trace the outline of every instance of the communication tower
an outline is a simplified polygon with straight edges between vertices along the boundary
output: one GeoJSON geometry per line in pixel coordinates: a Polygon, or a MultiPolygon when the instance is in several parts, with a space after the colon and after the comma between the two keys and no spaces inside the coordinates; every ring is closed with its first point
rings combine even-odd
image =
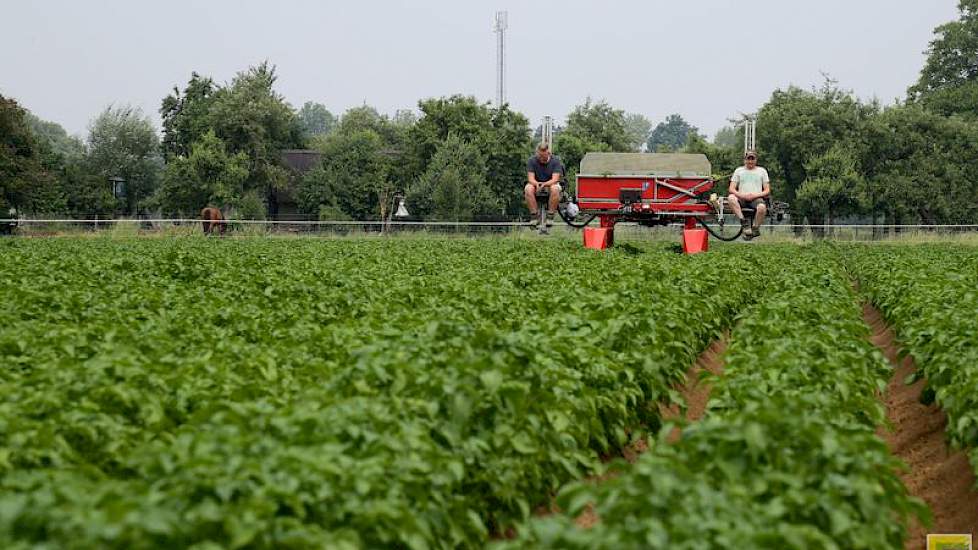
{"type": "Polygon", "coordinates": [[[505,73],[505,35],[508,28],[508,11],[498,11],[495,15],[493,29],[497,36],[497,107],[502,107],[506,102],[505,73]]]}
{"type": "Polygon", "coordinates": [[[542,132],[542,142],[545,143],[552,148],[553,142],[553,118],[550,116],[545,116],[543,121],[542,132]]]}

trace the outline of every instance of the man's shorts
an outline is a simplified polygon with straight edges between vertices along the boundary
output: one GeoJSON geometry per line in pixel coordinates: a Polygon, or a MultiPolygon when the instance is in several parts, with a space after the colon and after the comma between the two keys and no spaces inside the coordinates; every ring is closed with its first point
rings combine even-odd
{"type": "Polygon", "coordinates": [[[751,208],[756,211],[757,207],[762,204],[766,204],[763,198],[759,198],[749,202],[742,199],[738,199],[741,208],[751,208]]]}
{"type": "MultiPolygon", "coordinates": [[[[549,190],[545,188],[541,187],[536,190],[536,195],[541,197],[545,196],[549,196],[549,190]]],[[[552,187],[555,187],[559,194],[562,190],[562,189],[559,183],[555,183],[552,187]]]]}

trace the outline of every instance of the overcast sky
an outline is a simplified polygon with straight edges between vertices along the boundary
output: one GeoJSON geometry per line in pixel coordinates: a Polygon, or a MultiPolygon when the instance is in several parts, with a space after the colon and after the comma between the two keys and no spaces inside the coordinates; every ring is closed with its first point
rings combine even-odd
{"type": "Polygon", "coordinates": [[[957,0],[625,0],[541,2],[436,0],[280,1],[0,0],[0,94],[14,97],[40,117],[60,123],[70,132],[84,134],[91,118],[112,102],[138,105],[159,126],[159,103],[174,85],[184,86],[193,70],[226,83],[237,72],[266,59],[278,66],[278,89],[296,108],[308,100],[321,102],[336,114],[365,102],[390,115],[398,108],[415,108],[420,98],[461,93],[489,101],[495,98],[495,37],[490,28],[495,10],[508,10],[508,101],[536,126],[545,114],[561,119],[588,95],[657,121],[676,111],[710,136],[738,111],[753,112],[769,98],[772,91],[793,84],[807,88],[820,84],[822,70],[862,97],[893,103],[916,79],[935,26],[957,17],[957,0]]]}

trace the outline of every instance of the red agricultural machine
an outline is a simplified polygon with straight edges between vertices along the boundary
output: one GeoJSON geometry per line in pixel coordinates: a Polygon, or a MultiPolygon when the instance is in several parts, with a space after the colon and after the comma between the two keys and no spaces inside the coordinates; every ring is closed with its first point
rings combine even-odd
{"type": "MultiPolygon", "coordinates": [[[[709,160],[702,154],[598,153],[587,153],[582,160],[577,178],[576,200],[561,206],[561,216],[568,225],[584,229],[584,245],[589,248],[603,249],[613,245],[615,225],[620,222],[632,222],[646,226],[667,225],[681,223],[683,227],[682,245],[684,253],[691,254],[707,251],[709,235],[725,241],[733,241],[742,234],[738,223],[736,233],[723,234],[726,188],[711,194],[715,185],[709,160]],[[587,226],[596,218],[600,221],[598,227],[587,226]],[[710,227],[706,221],[715,221],[716,228],[710,227]]],[[[777,203],[771,213],[781,218],[785,205],[777,203]]],[[[751,209],[745,209],[745,215],[753,216],[751,209]]]]}

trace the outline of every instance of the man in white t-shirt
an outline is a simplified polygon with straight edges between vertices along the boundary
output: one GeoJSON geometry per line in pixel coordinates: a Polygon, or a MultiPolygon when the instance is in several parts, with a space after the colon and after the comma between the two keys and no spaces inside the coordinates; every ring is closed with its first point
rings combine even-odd
{"type": "Polygon", "coordinates": [[[745,155],[745,165],[736,169],[730,181],[728,202],[734,214],[740,221],[744,230],[744,238],[749,239],[758,236],[767,210],[765,198],[770,196],[770,179],[767,171],[762,167],[757,166],[757,155],[755,151],[748,151],[745,155]],[[749,227],[742,211],[743,206],[754,208],[755,214],[753,227],[749,227]]]}

